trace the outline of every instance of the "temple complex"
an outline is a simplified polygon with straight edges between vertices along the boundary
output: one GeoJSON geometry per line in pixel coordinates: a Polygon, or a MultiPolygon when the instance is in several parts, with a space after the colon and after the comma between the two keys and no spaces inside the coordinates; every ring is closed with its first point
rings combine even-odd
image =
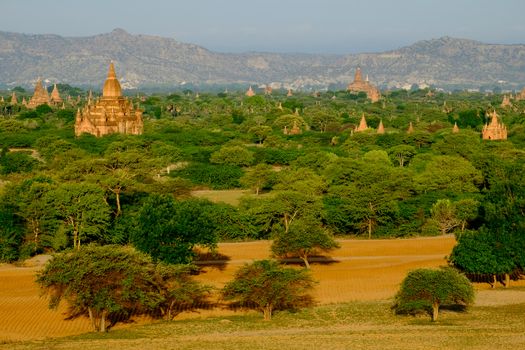
{"type": "Polygon", "coordinates": [[[355,74],[354,81],[347,86],[347,91],[352,92],[365,92],[368,98],[373,102],[378,102],[381,96],[379,90],[373,85],[368,81],[368,75],[364,81],[362,77],[361,69],[358,67],[355,74]]]}
{"type": "Polygon", "coordinates": [[[499,122],[497,114],[495,110],[488,115],[491,117],[491,122],[484,125],[482,132],[482,140],[507,140],[507,129],[504,124],[499,122]]]}
{"type": "Polygon", "coordinates": [[[142,111],[134,107],[132,102],[122,96],[121,86],[116,76],[113,63],[111,63],[109,69],[108,75],[103,87],[103,93],[101,98],[89,103],[81,109],[77,111],[75,126],[75,135],[78,136],[84,133],[89,133],[99,137],[105,135],[114,133],[131,134],[137,135],[142,134],[143,128],[142,111]]]}
{"type": "Polygon", "coordinates": [[[364,131],[368,128],[365,116],[363,112],[359,125],[355,128],[355,132],[360,132],[364,131]]]}
{"type": "Polygon", "coordinates": [[[385,132],[384,126],[381,118],[377,131],[377,134],[384,134],[385,132]]]}
{"type": "Polygon", "coordinates": [[[27,105],[28,108],[35,108],[40,105],[46,104],[50,105],[50,101],[49,96],[47,92],[43,87],[41,79],[38,79],[35,86],[34,93],[27,105]]]}
{"type": "Polygon", "coordinates": [[[247,91],[246,91],[245,95],[249,97],[251,97],[255,95],[255,93],[252,88],[251,85],[247,91]]]}
{"type": "Polygon", "coordinates": [[[63,102],[62,98],[61,98],[56,84],[55,83],[50,97],[50,102],[55,105],[59,105],[59,104],[63,103],[63,102]]]}

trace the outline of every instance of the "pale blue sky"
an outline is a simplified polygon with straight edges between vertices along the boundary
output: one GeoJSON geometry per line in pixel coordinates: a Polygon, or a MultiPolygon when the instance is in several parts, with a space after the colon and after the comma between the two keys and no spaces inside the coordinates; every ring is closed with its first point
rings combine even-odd
{"type": "Polygon", "coordinates": [[[331,53],[347,53],[384,51],[411,44],[416,41],[447,36],[472,39],[492,43],[525,43],[525,0],[371,0],[367,1],[337,0],[163,0],[0,0],[0,30],[27,33],[49,33],[67,36],[88,36],[108,32],[117,27],[134,34],[148,34],[175,38],[181,41],[198,44],[215,51],[233,52],[254,51],[331,53]]]}

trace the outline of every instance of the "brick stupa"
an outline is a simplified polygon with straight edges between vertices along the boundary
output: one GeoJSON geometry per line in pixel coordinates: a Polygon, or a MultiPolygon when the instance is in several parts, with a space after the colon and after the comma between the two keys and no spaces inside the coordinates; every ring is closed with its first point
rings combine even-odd
{"type": "Polygon", "coordinates": [[[63,103],[63,102],[62,98],[61,98],[56,84],[55,83],[50,97],[50,102],[55,105],[58,105],[63,103]]]}
{"type": "Polygon", "coordinates": [[[255,96],[255,92],[253,90],[251,86],[250,86],[248,90],[246,91],[245,95],[249,97],[255,96]]]}
{"type": "Polygon", "coordinates": [[[484,125],[482,132],[482,140],[507,140],[507,129],[504,124],[499,122],[497,114],[495,110],[488,115],[491,117],[491,122],[484,125]]]}
{"type": "Polygon", "coordinates": [[[368,98],[373,102],[378,102],[381,96],[379,90],[373,85],[368,81],[368,75],[365,81],[362,77],[361,69],[358,67],[355,74],[354,81],[347,86],[347,91],[352,92],[365,92],[368,98]]]}
{"type": "Polygon", "coordinates": [[[361,132],[367,130],[368,128],[365,116],[363,112],[359,125],[355,128],[355,132],[361,132]]]}
{"type": "Polygon", "coordinates": [[[84,133],[89,133],[98,137],[109,134],[115,133],[141,135],[143,130],[142,110],[134,108],[133,103],[124,97],[123,98],[120,84],[116,77],[115,71],[113,63],[111,63],[109,69],[108,75],[103,87],[103,96],[93,104],[89,103],[83,108],[77,111],[75,126],[75,135],[78,136],[84,133]]]}
{"type": "Polygon", "coordinates": [[[40,105],[46,104],[50,105],[50,101],[49,96],[45,88],[43,87],[41,79],[38,79],[35,86],[34,93],[27,105],[28,108],[35,108],[40,105]]]}

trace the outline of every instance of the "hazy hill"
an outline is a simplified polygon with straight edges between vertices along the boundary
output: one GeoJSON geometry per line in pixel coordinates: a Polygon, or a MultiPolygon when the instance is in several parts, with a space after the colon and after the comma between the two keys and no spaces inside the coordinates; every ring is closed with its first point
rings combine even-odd
{"type": "Polygon", "coordinates": [[[416,83],[424,83],[442,87],[487,87],[522,88],[525,83],[525,45],[495,45],[448,37],[418,42],[410,46],[387,52],[350,55],[284,54],[276,53],[250,53],[238,54],[216,53],[196,45],[178,42],[174,39],[143,35],[131,35],[120,28],[109,33],[88,37],[63,37],[55,35],[32,35],[4,32],[0,32],[0,84],[9,86],[20,85],[30,85],[38,76],[53,82],[98,86],[102,84],[110,59],[116,62],[117,74],[121,77],[125,87],[156,86],[175,86],[187,81],[196,84],[260,84],[273,82],[288,85],[325,87],[331,84],[346,84],[352,80],[355,68],[360,65],[372,82],[382,86],[399,86],[416,83]]]}

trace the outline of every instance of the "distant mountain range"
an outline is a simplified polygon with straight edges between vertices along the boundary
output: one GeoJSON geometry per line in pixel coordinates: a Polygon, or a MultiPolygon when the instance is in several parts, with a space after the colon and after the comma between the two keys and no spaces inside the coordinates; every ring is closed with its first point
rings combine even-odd
{"type": "Polygon", "coordinates": [[[199,86],[265,84],[296,88],[341,88],[352,81],[355,69],[360,66],[364,74],[368,74],[371,82],[383,88],[405,87],[415,84],[423,87],[427,85],[449,89],[458,88],[486,88],[521,89],[525,84],[525,45],[509,45],[487,44],[471,40],[446,37],[418,42],[410,46],[387,52],[340,55],[273,53],[262,53],[254,52],[238,54],[213,52],[196,45],[179,42],[173,39],[146,35],[132,35],[121,29],[116,29],[109,33],[86,37],[63,37],[56,35],[33,35],[5,32],[0,32],[0,85],[6,87],[33,85],[35,80],[40,77],[49,83],[59,82],[73,85],[100,87],[105,77],[110,60],[115,61],[117,74],[125,88],[165,87],[169,89],[191,84],[199,86]]]}

